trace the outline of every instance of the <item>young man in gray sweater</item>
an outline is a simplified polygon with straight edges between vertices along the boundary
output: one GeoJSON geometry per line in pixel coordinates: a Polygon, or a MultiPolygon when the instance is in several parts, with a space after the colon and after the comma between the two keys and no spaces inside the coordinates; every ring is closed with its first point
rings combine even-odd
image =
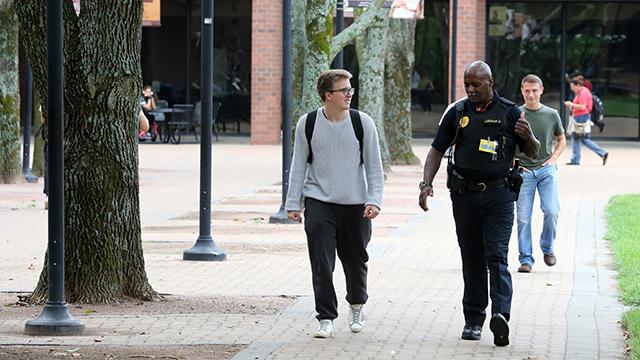
{"type": "Polygon", "coordinates": [[[333,282],[336,250],[342,263],[346,277],[347,293],[346,299],[350,305],[350,328],[352,332],[361,332],[364,326],[363,306],[367,300],[367,266],[368,256],[366,248],[371,236],[371,220],[377,216],[381,207],[384,178],[376,128],[372,119],[366,114],[349,108],[354,91],[350,83],[351,74],[344,70],[329,70],[318,77],[317,90],[324,106],[300,118],[297,124],[293,159],[291,167],[289,186],[285,208],[290,219],[301,219],[301,201],[304,196],[304,222],[311,265],[315,303],[319,325],[312,336],[319,338],[331,337],[333,333],[333,321],[337,316],[337,300],[333,282]]]}

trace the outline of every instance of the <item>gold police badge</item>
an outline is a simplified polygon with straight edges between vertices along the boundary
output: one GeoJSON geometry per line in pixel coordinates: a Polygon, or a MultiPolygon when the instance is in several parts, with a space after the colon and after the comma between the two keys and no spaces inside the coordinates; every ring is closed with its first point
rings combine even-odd
{"type": "Polygon", "coordinates": [[[464,128],[465,127],[468,125],[469,121],[469,117],[468,116],[464,116],[460,119],[459,123],[460,127],[464,128]]]}

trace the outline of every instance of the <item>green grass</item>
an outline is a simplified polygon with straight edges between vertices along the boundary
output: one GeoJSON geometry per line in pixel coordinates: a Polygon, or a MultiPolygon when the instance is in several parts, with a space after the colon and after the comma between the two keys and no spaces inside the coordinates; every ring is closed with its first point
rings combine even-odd
{"type": "Polygon", "coordinates": [[[635,308],[624,314],[623,319],[623,324],[629,333],[628,345],[631,349],[630,358],[634,360],[640,359],[640,309],[635,308]]]}
{"type": "Polygon", "coordinates": [[[620,299],[624,304],[633,307],[623,317],[623,323],[630,336],[628,344],[631,348],[631,359],[640,360],[640,220],[640,194],[628,195],[616,196],[611,199],[607,208],[608,228],[606,239],[611,240],[619,275],[620,299]]]}
{"type": "Polygon", "coordinates": [[[604,113],[605,117],[622,117],[637,118],[639,109],[638,99],[628,96],[605,95],[602,98],[604,109],[604,113]]]}

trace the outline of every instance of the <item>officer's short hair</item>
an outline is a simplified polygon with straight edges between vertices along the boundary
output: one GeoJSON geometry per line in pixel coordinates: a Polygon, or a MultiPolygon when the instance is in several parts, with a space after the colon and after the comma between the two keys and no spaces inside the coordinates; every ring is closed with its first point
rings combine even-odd
{"type": "Polygon", "coordinates": [[[352,78],[352,75],[349,71],[341,69],[333,69],[324,72],[319,75],[317,83],[317,90],[320,97],[323,102],[325,99],[325,92],[333,90],[333,85],[337,82],[344,79],[348,80],[352,78]]]}
{"type": "Polygon", "coordinates": [[[521,86],[522,86],[526,83],[536,83],[540,85],[540,87],[543,87],[543,83],[541,79],[537,75],[533,74],[528,74],[523,78],[521,82],[521,86]]]}

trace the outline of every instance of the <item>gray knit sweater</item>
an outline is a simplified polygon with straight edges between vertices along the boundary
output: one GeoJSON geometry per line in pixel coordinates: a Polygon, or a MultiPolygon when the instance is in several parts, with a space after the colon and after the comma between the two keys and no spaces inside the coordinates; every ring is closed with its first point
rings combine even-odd
{"type": "Polygon", "coordinates": [[[359,143],[354,132],[349,116],[339,122],[328,121],[320,107],[317,113],[311,144],[313,151],[313,160],[311,164],[307,163],[309,149],[305,133],[306,114],[301,117],[296,128],[294,153],[290,171],[289,187],[285,207],[286,211],[300,211],[302,196],[330,203],[346,205],[359,204],[375,205],[381,209],[384,182],[384,178],[376,128],[372,118],[364,113],[360,112],[364,134],[363,139],[363,154],[364,166],[360,165],[359,143]]]}

